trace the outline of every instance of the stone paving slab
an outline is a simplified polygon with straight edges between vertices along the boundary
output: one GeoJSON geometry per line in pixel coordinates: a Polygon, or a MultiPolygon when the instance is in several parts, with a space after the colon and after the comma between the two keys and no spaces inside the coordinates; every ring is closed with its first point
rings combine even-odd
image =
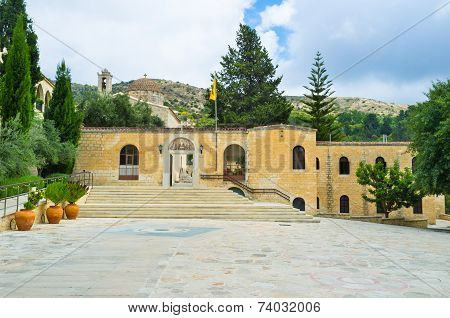
{"type": "Polygon", "coordinates": [[[75,221],[63,220],[60,225],[38,224],[29,232],[6,231],[0,233],[0,297],[450,297],[450,237],[448,233],[395,226],[323,218],[319,224],[284,224],[265,222],[240,222],[213,220],[91,219],[80,219],[75,221]]]}

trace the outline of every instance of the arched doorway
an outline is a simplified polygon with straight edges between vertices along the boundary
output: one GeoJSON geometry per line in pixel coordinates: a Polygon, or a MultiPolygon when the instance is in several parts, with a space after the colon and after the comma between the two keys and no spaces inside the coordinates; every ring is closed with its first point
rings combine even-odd
{"type": "Polygon", "coordinates": [[[136,146],[132,145],[127,145],[122,148],[120,152],[119,175],[119,180],[139,180],[139,152],[136,146]]]}
{"type": "Polygon", "coordinates": [[[245,197],[245,194],[243,190],[237,187],[232,187],[227,190],[230,190],[239,195],[245,197]]]}
{"type": "Polygon", "coordinates": [[[301,211],[305,211],[305,202],[303,198],[299,197],[298,197],[294,199],[292,203],[293,207],[293,208],[297,209],[301,211]]]}
{"type": "Polygon", "coordinates": [[[189,139],[180,137],[172,141],[169,146],[170,174],[170,186],[193,186],[194,161],[195,147],[193,143],[189,139]]]}
{"type": "Polygon", "coordinates": [[[239,180],[245,180],[246,160],[245,150],[239,145],[235,144],[231,144],[225,149],[224,154],[224,159],[223,176],[231,176],[239,180]]]}

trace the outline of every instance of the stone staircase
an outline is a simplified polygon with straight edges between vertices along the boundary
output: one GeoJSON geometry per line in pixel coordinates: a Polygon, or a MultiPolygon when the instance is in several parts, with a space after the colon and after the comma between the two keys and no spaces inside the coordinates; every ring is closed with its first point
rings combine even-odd
{"type": "Polygon", "coordinates": [[[109,185],[107,186],[97,186],[92,189],[85,204],[81,205],[79,217],[84,218],[93,217],[102,218],[137,218],[182,219],[187,218],[210,219],[266,221],[293,222],[319,222],[311,217],[287,205],[276,203],[256,203],[229,190],[217,188],[176,188],[164,189],[160,187],[156,187],[139,185],[135,186],[123,185],[109,185]]]}

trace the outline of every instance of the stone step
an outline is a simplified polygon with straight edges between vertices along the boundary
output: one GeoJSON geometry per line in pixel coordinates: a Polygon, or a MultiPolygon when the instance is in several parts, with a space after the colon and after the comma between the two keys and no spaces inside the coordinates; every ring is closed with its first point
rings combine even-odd
{"type": "Polygon", "coordinates": [[[229,192],[229,190],[225,188],[201,188],[183,187],[175,188],[177,187],[166,188],[155,186],[150,187],[146,186],[95,186],[92,191],[111,191],[122,190],[133,191],[137,190],[156,191],[170,191],[175,192],[179,191],[194,192],[229,192]]]}
{"type": "Polygon", "coordinates": [[[252,202],[248,200],[244,200],[233,198],[219,198],[207,200],[200,198],[162,198],[142,197],[133,199],[131,198],[92,198],[90,196],[87,202],[104,203],[104,204],[122,202],[127,204],[138,203],[146,203],[144,202],[154,203],[159,201],[163,202],[167,202],[168,204],[173,203],[183,203],[190,204],[194,202],[203,203],[207,204],[208,203],[225,203],[248,204],[252,204],[252,202]]]}
{"type": "Polygon", "coordinates": [[[262,217],[254,216],[240,216],[218,215],[197,215],[193,216],[179,215],[122,215],[118,216],[108,215],[104,215],[86,216],[80,215],[79,218],[131,218],[154,219],[214,219],[234,221],[256,221],[279,222],[284,222],[317,223],[320,221],[312,218],[307,218],[288,216],[260,216],[262,217]]]}
{"type": "Polygon", "coordinates": [[[170,208],[177,209],[181,208],[202,209],[208,209],[206,210],[225,208],[234,208],[232,207],[243,209],[259,209],[268,210],[277,209],[293,211],[299,211],[287,205],[262,205],[251,203],[252,204],[232,203],[227,204],[207,203],[202,203],[204,202],[190,204],[182,202],[180,203],[176,203],[172,202],[168,204],[156,204],[152,202],[144,203],[115,203],[115,204],[91,202],[88,201],[86,204],[80,206],[81,209],[90,208],[103,208],[112,209],[135,208],[170,208]]]}
{"type": "Polygon", "coordinates": [[[162,195],[152,194],[149,195],[145,194],[136,194],[132,195],[126,194],[91,194],[90,197],[93,198],[123,198],[127,199],[138,198],[178,198],[182,199],[197,198],[202,198],[202,199],[206,198],[229,199],[247,200],[249,199],[238,195],[193,195],[189,195],[161,194],[162,195]]]}
{"type": "Polygon", "coordinates": [[[229,190],[222,188],[173,188],[167,189],[146,185],[109,185],[96,187],[92,190],[84,205],[80,206],[80,212],[79,217],[128,218],[186,219],[193,219],[249,220],[260,221],[299,222],[319,222],[312,217],[294,209],[289,205],[265,203],[256,203],[229,190]]]}

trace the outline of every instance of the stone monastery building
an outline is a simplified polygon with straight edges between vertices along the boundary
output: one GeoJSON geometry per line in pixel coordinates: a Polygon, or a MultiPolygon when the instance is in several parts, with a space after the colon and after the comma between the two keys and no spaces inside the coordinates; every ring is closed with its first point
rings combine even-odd
{"type": "MultiPolygon", "coordinates": [[[[131,128],[83,128],[75,169],[94,171],[96,184],[137,184],[165,187],[220,187],[229,189],[256,200],[287,203],[310,215],[359,216],[377,216],[377,206],[364,201],[361,196],[366,189],[357,183],[356,170],[360,161],[373,163],[382,162],[386,165],[391,165],[398,159],[401,168],[413,167],[414,159],[408,149],[408,142],[316,142],[316,130],[304,127],[281,125],[251,128],[219,128],[217,132],[213,129],[179,127],[179,120],[173,112],[162,104],[163,97],[155,83],[146,78],[135,81],[131,86],[128,94],[132,100],[144,100],[151,104],[156,113],[166,122],[167,128],[143,130],[131,128]]],[[[427,218],[430,223],[434,223],[437,216],[444,213],[444,197],[424,197],[412,208],[400,210],[390,215],[427,218]]],[[[99,73],[99,88],[110,90],[108,76],[104,81],[99,73]]]]}

